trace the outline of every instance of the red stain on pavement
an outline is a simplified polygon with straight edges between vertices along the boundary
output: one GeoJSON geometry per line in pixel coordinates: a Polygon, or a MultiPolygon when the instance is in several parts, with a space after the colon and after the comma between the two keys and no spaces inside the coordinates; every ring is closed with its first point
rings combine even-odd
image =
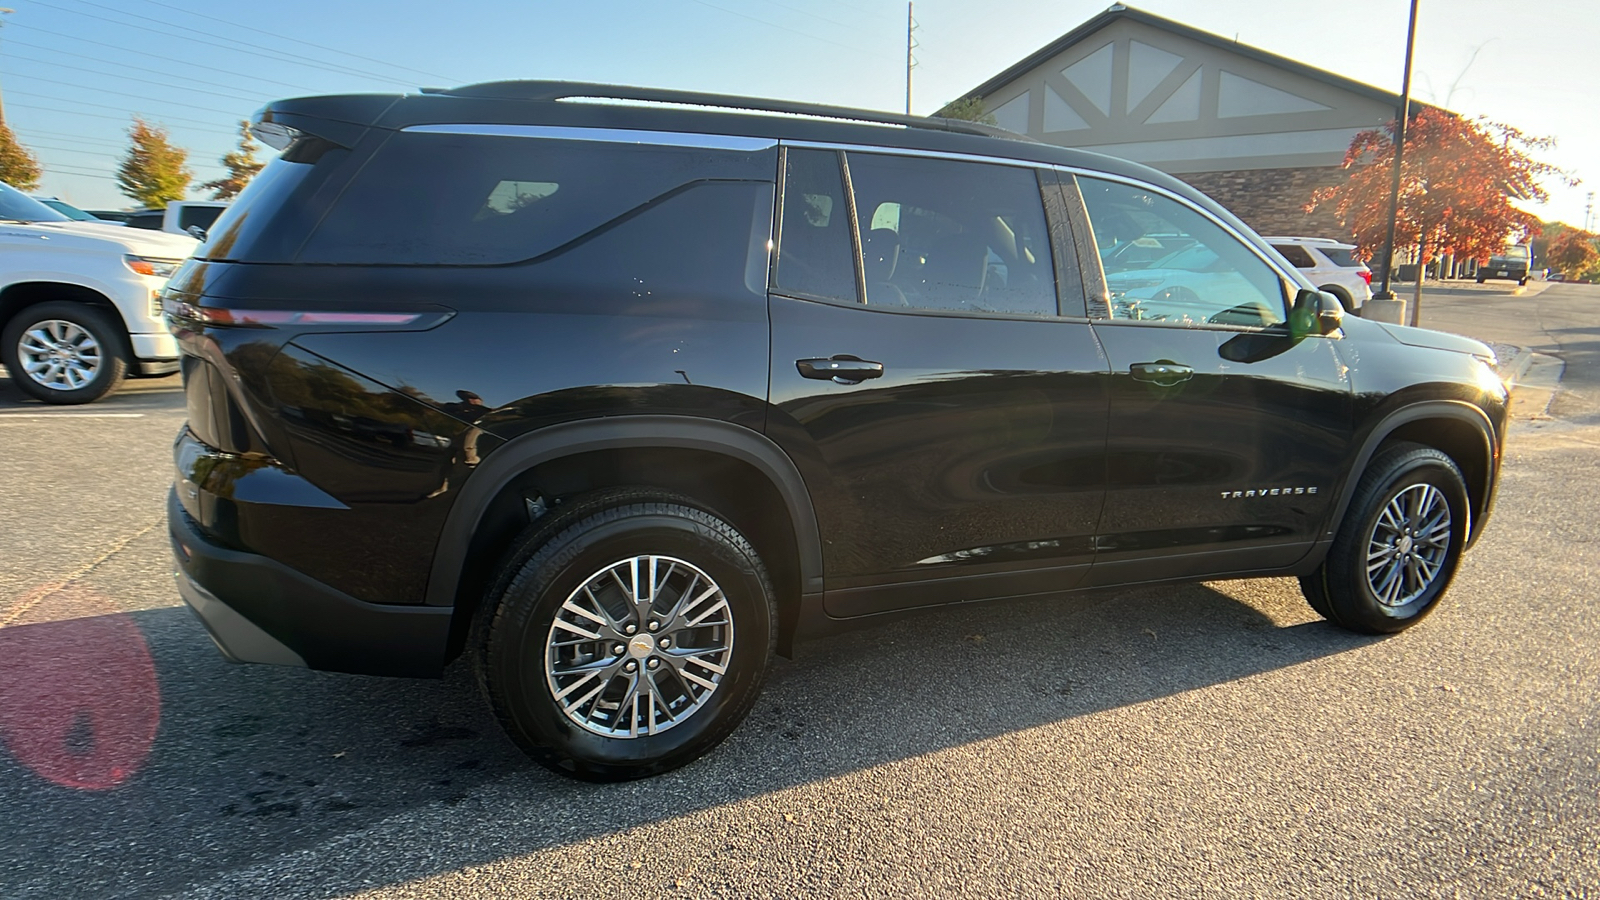
{"type": "Polygon", "coordinates": [[[36,592],[13,608],[21,609],[20,621],[0,627],[0,743],[23,765],[56,785],[85,790],[106,790],[120,785],[141,768],[150,753],[160,723],[160,694],[156,671],[145,638],[131,617],[123,613],[93,614],[115,609],[108,599],[89,590],[68,586],[41,597],[36,592]]]}

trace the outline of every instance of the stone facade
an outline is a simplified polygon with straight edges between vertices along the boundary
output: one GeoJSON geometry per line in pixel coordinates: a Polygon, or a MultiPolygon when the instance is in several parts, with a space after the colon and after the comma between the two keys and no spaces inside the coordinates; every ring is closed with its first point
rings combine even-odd
{"type": "Polygon", "coordinates": [[[1335,203],[1321,205],[1314,213],[1306,214],[1304,207],[1316,189],[1341,184],[1347,179],[1347,171],[1340,167],[1261,169],[1180,174],[1176,176],[1210,196],[1233,212],[1260,234],[1332,238],[1349,241],[1352,234],[1340,224],[1334,213],[1335,203]]]}

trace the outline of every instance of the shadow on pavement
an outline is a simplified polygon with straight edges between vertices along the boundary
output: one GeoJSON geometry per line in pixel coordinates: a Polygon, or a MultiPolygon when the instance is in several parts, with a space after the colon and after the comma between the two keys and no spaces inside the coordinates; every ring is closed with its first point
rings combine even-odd
{"type": "Polygon", "coordinates": [[[225,663],[187,610],[175,608],[99,617],[61,618],[44,609],[0,632],[0,764],[0,790],[8,813],[0,822],[0,868],[6,897],[141,897],[226,881],[228,874],[299,850],[319,854],[313,863],[293,867],[298,888],[274,893],[329,897],[517,856],[1004,734],[1255,675],[1367,646],[1371,642],[1317,622],[1281,627],[1261,611],[1206,586],[1155,587],[944,609],[803,646],[797,661],[776,660],[766,691],[750,717],[726,744],[698,763],[656,779],[612,786],[575,783],[533,766],[504,738],[481,702],[467,666],[457,663],[442,681],[389,680],[225,663]],[[121,779],[83,779],[81,788],[37,768],[41,743],[57,768],[105,751],[94,730],[102,715],[118,740],[135,739],[151,703],[160,723],[152,746],[121,779]],[[381,846],[400,861],[376,866],[360,848],[381,838],[356,834],[403,812],[473,803],[470,839],[439,839],[418,822],[392,822],[383,829],[422,832],[381,846]],[[131,626],[153,665],[155,698],[129,699],[141,648],[109,651],[95,640],[126,641],[131,626]],[[516,815],[473,796],[508,792],[524,807],[516,815]],[[530,824],[526,806],[549,809],[530,824]],[[115,711],[132,707],[119,726],[115,711]]]}
{"type": "Polygon", "coordinates": [[[4,367],[0,365],[0,412],[8,410],[36,412],[61,411],[73,411],[81,413],[119,413],[176,410],[182,410],[184,403],[183,387],[180,376],[176,374],[147,378],[130,377],[110,396],[89,404],[62,406],[43,403],[32,398],[19,389],[4,367]]]}

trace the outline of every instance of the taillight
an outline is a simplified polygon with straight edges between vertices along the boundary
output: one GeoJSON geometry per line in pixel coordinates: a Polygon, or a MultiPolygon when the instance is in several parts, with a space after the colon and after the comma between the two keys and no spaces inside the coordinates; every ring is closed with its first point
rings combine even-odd
{"type": "Polygon", "coordinates": [[[174,319],[185,320],[208,326],[231,327],[268,328],[291,325],[344,325],[367,326],[384,325],[395,326],[412,324],[422,318],[422,313],[398,313],[232,309],[197,306],[183,301],[170,307],[170,313],[174,319]]]}
{"type": "Polygon", "coordinates": [[[1366,283],[1370,286],[1372,278],[1372,271],[1364,269],[1358,271],[1358,273],[1366,283]]]}

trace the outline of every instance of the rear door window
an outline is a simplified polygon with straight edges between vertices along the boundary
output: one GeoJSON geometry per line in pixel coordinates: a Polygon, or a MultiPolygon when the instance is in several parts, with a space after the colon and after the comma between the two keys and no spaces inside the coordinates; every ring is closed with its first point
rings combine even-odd
{"type": "Polygon", "coordinates": [[[1054,267],[1038,175],[1030,168],[939,159],[853,152],[846,155],[857,213],[862,222],[862,246],[868,305],[1029,315],[1058,315],[1054,267]]]}

